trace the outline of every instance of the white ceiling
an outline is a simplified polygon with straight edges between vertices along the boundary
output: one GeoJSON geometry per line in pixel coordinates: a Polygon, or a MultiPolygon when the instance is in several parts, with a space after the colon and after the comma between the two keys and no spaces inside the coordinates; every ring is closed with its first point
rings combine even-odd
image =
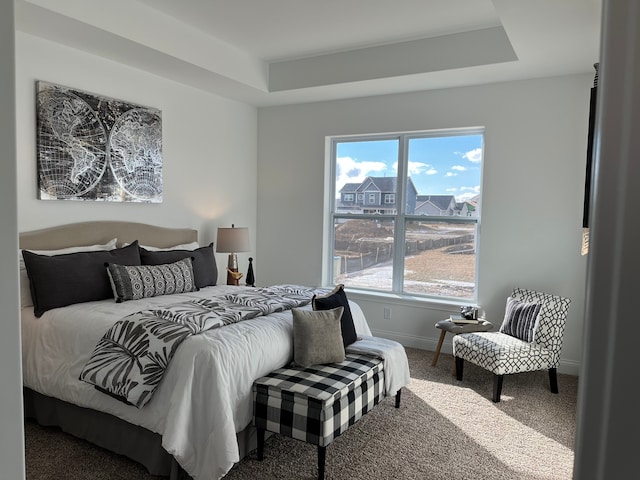
{"type": "Polygon", "coordinates": [[[217,94],[259,106],[326,100],[490,83],[513,80],[593,72],[593,63],[598,62],[601,0],[110,0],[107,4],[102,0],[16,0],[16,24],[18,30],[124,63],[217,94]]]}
{"type": "Polygon", "coordinates": [[[219,38],[259,58],[269,61],[296,58],[374,45],[408,40],[500,25],[500,21],[490,0],[283,0],[138,0],[151,7],[156,8],[215,37],[219,38]]]}

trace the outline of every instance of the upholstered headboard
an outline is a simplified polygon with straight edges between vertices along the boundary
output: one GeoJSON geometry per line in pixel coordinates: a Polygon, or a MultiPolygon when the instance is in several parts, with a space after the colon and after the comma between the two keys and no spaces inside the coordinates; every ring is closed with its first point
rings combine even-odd
{"type": "Polygon", "coordinates": [[[51,250],[74,246],[103,244],[114,238],[118,239],[118,245],[138,240],[140,244],[164,248],[192,242],[199,240],[197,230],[186,228],[171,228],[155,226],[141,223],[120,221],[91,221],[57,226],[33,231],[19,233],[19,245],[20,249],[51,250]]]}

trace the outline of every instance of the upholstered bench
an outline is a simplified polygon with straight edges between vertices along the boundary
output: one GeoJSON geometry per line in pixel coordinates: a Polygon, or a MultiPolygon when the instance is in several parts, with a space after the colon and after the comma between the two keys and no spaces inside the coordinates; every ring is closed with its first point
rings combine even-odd
{"type": "MultiPolygon", "coordinates": [[[[257,454],[258,460],[263,460],[265,431],[277,433],[318,446],[318,479],[324,479],[326,447],[336,438],[367,413],[385,397],[385,388],[383,360],[372,356],[356,354],[347,354],[344,362],[321,365],[315,365],[305,368],[281,368],[255,381],[253,387],[254,411],[253,423],[257,430],[258,449],[257,454]]],[[[401,389],[396,392],[396,408],[399,407],[401,389]]]]}

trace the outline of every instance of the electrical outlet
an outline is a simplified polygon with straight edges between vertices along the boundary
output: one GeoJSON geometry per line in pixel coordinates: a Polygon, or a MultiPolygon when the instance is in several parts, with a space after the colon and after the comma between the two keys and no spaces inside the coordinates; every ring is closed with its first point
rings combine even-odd
{"type": "Polygon", "coordinates": [[[391,319],[391,309],[388,307],[384,307],[384,319],[388,319],[387,320],[391,319]]]}

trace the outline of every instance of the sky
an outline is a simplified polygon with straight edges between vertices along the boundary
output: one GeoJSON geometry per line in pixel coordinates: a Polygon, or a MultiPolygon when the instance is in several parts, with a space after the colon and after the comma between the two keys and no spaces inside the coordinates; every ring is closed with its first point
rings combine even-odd
{"type": "MultiPolygon", "coordinates": [[[[409,140],[408,158],[409,164],[409,174],[419,194],[429,194],[434,195],[453,194],[458,202],[472,198],[480,193],[482,152],[482,135],[472,135],[413,138],[409,140]]],[[[374,141],[341,142],[337,144],[336,195],[346,183],[361,183],[367,176],[382,177],[395,177],[397,173],[398,151],[399,140],[378,140],[374,141]]]]}

